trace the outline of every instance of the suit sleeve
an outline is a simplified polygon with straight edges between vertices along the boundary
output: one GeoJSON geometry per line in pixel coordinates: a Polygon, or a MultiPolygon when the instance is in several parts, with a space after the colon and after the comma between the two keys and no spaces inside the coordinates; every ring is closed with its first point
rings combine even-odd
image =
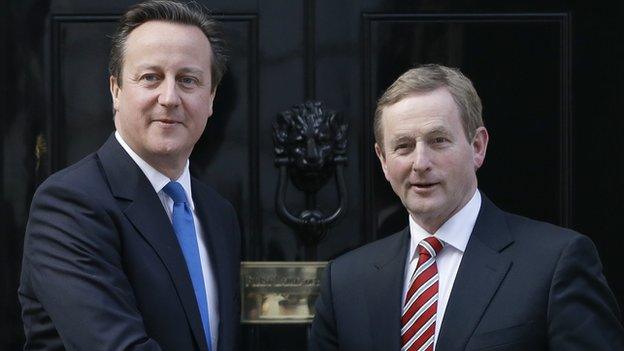
{"type": "Polygon", "coordinates": [[[330,262],[325,269],[321,283],[321,290],[320,295],[317,299],[315,306],[315,316],[312,324],[309,343],[309,351],[328,351],[339,350],[337,330],[336,322],[334,313],[332,293],[332,262],[330,262]]]}
{"type": "Polygon", "coordinates": [[[58,183],[45,183],[34,197],[26,232],[20,294],[26,337],[26,349],[34,349],[41,340],[49,339],[54,331],[60,336],[66,350],[161,350],[156,342],[148,337],[138,310],[132,288],[123,270],[120,239],[114,222],[94,197],[58,183]],[[40,326],[43,318],[51,327],[46,329],[40,326]]]}
{"type": "Polygon", "coordinates": [[[621,322],[619,309],[602,273],[602,266],[595,248],[591,240],[584,236],[577,235],[562,252],[556,267],[550,291],[548,312],[549,350],[624,350],[624,333],[621,322]]]}

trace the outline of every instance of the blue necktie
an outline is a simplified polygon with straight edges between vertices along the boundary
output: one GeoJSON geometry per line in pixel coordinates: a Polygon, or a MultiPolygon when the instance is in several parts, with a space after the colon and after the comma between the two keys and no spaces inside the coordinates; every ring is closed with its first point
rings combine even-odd
{"type": "Polygon", "coordinates": [[[172,224],[183,253],[192,282],[201,317],[202,322],[207,341],[209,351],[212,349],[208,306],[197,240],[192,212],[189,205],[183,188],[179,182],[171,181],[162,189],[166,194],[171,197],[174,203],[172,217],[172,224]]]}

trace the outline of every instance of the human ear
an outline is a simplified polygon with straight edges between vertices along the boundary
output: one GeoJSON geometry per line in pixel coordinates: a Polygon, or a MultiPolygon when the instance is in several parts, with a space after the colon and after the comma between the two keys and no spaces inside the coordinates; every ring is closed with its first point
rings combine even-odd
{"type": "Polygon", "coordinates": [[[485,127],[480,127],[476,129],[475,134],[473,138],[472,144],[473,148],[473,158],[475,170],[479,169],[483,164],[485,159],[487,147],[489,139],[489,135],[485,127]]]}
{"type": "Polygon", "coordinates": [[[217,88],[215,87],[211,92],[209,98],[209,112],[208,117],[211,117],[213,113],[213,105],[214,99],[216,95],[217,88]]]}
{"type": "Polygon", "coordinates": [[[387,167],[385,155],[383,148],[377,143],[375,143],[375,151],[377,156],[379,160],[386,179],[388,179],[387,167]]]}
{"type": "Polygon", "coordinates": [[[120,89],[117,78],[113,76],[110,76],[109,81],[109,87],[113,104],[113,110],[114,114],[118,109],[119,101],[119,95],[120,89]]]}

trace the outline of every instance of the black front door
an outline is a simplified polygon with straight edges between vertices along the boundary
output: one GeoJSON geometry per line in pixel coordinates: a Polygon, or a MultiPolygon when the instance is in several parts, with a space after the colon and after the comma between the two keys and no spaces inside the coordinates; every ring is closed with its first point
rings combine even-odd
{"type": "MultiPolygon", "coordinates": [[[[575,2],[571,1],[457,1],[243,1],[202,1],[223,24],[230,46],[230,68],[217,92],[214,114],[192,157],[192,173],[215,187],[236,206],[243,232],[243,259],[250,261],[278,261],[325,260],[403,228],[408,217],[382,175],[373,150],[372,117],[377,97],[399,74],[415,64],[433,62],[459,67],[474,81],[484,103],[484,120],[492,137],[485,165],[479,172],[480,189],[503,209],[579,230],[594,239],[604,263],[606,275],[620,302],[624,303],[624,271],[617,269],[622,242],[617,214],[624,210],[622,198],[624,154],[618,140],[624,129],[619,113],[622,47],[621,3],[614,1],[575,2]],[[327,109],[335,110],[349,124],[346,175],[348,202],[345,216],[330,229],[325,240],[311,248],[303,245],[295,230],[278,217],[275,206],[278,172],[274,162],[273,126],[277,113],[310,99],[321,101],[327,109]]],[[[1,279],[0,302],[2,349],[18,350],[23,339],[16,295],[24,230],[32,193],[45,177],[96,150],[113,130],[107,71],[109,40],[117,18],[133,1],[68,0],[64,1],[10,0],[0,12],[0,111],[3,118],[0,168],[3,212],[0,236],[1,279]]],[[[303,325],[244,326],[244,350],[304,350],[309,326],[303,325]]],[[[330,182],[318,192],[317,205],[330,210],[337,204],[336,184],[330,182]]],[[[305,208],[305,196],[291,188],[286,201],[293,210],[305,208]]]]}

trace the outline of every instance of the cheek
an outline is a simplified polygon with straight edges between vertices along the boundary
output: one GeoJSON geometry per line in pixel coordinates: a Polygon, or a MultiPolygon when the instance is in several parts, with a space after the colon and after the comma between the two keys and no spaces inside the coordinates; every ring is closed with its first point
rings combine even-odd
{"type": "Polygon", "coordinates": [[[387,167],[389,176],[395,181],[404,179],[408,177],[411,170],[411,163],[405,160],[397,159],[389,159],[387,163],[387,167]]]}
{"type": "Polygon", "coordinates": [[[193,123],[193,127],[196,132],[197,133],[201,134],[205,128],[207,124],[207,119],[208,119],[205,114],[201,113],[196,113],[195,116],[193,123]]]}
{"type": "Polygon", "coordinates": [[[191,116],[193,120],[196,125],[204,125],[207,123],[207,119],[212,115],[212,105],[207,103],[205,99],[198,99],[194,100],[185,106],[187,113],[191,116]]]}
{"type": "Polygon", "coordinates": [[[449,175],[453,178],[453,181],[459,183],[468,182],[471,176],[474,172],[474,164],[472,161],[471,155],[465,155],[464,158],[460,158],[452,160],[448,165],[448,171],[449,175]]]}
{"type": "Polygon", "coordinates": [[[206,109],[198,109],[193,111],[186,111],[190,113],[186,115],[191,123],[187,124],[189,134],[192,139],[196,140],[200,138],[204,131],[206,127],[208,118],[206,114],[206,109]]]}
{"type": "Polygon", "coordinates": [[[119,109],[132,118],[139,119],[141,115],[148,111],[154,104],[150,102],[153,100],[150,96],[146,94],[142,94],[138,92],[128,92],[121,101],[120,106],[123,108],[119,109]]]}

